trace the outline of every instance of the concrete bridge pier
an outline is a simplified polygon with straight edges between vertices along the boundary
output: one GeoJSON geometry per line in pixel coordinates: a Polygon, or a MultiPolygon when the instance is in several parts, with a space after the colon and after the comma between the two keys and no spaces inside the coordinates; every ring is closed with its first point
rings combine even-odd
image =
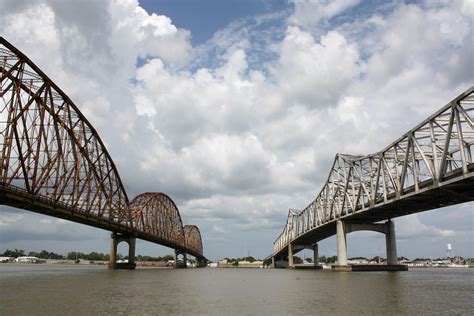
{"type": "Polygon", "coordinates": [[[187,255],[185,252],[175,249],[175,253],[174,257],[175,261],[175,268],[187,268],[187,255]],[[181,255],[181,259],[180,257],[181,255]]]}
{"type": "MultiPolygon", "coordinates": [[[[322,269],[322,267],[319,263],[319,261],[318,244],[316,243],[312,245],[296,244],[289,243],[288,248],[288,263],[287,267],[289,268],[308,269],[322,269]],[[313,250],[313,264],[312,266],[304,265],[296,265],[294,261],[294,254],[304,249],[308,249],[313,250]]],[[[273,257],[272,260],[272,265],[275,265],[275,260],[277,259],[273,257]]]]}
{"type": "Polygon", "coordinates": [[[288,245],[288,268],[293,268],[295,267],[293,257],[293,246],[290,241],[290,243],[288,245]]]}
{"type": "Polygon", "coordinates": [[[387,265],[397,265],[398,263],[397,250],[396,243],[395,230],[393,221],[389,220],[388,220],[385,225],[386,225],[386,247],[387,261],[387,265]]]}
{"type": "Polygon", "coordinates": [[[269,265],[273,268],[286,268],[287,266],[288,261],[286,257],[287,256],[281,255],[277,256],[272,256],[271,259],[271,265],[269,265]]]}
{"type": "Polygon", "coordinates": [[[111,242],[111,248],[109,262],[108,267],[111,269],[135,269],[136,265],[134,260],[135,258],[136,238],[136,234],[123,234],[115,232],[111,234],[112,241],[111,242]],[[128,258],[128,262],[119,262],[121,263],[116,262],[117,256],[117,250],[119,242],[125,242],[128,244],[129,248],[128,258]]]}
{"type": "Polygon", "coordinates": [[[366,224],[362,223],[347,223],[341,220],[337,221],[336,225],[337,241],[337,251],[338,257],[337,264],[331,268],[335,271],[407,271],[407,266],[398,264],[395,232],[394,223],[390,219],[384,223],[370,223],[366,224]],[[379,265],[348,265],[347,258],[347,251],[346,234],[355,231],[363,231],[361,230],[376,231],[385,234],[386,238],[386,248],[387,264],[383,266],[379,265]]]}
{"type": "Polygon", "coordinates": [[[346,227],[345,223],[341,220],[340,220],[336,223],[337,245],[337,265],[340,266],[347,266],[347,253],[346,232],[346,227]]]}
{"type": "Polygon", "coordinates": [[[205,259],[200,259],[196,258],[196,267],[203,268],[201,267],[206,267],[207,265],[207,263],[205,259]]]}
{"type": "Polygon", "coordinates": [[[314,244],[313,245],[313,262],[314,266],[319,266],[319,261],[318,244],[316,243],[314,244]]]}

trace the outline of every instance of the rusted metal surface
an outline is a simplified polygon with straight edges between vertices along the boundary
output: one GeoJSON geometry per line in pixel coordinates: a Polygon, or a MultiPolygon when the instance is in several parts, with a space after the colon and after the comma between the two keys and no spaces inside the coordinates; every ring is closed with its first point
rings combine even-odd
{"type": "Polygon", "coordinates": [[[185,225],[184,228],[185,239],[186,247],[187,249],[191,249],[196,252],[199,253],[203,253],[201,235],[198,227],[194,225],[185,225]]]}
{"type": "Polygon", "coordinates": [[[182,221],[178,209],[173,201],[166,194],[160,193],[152,193],[148,192],[139,195],[132,200],[130,204],[134,226],[138,232],[154,236],[164,240],[171,244],[185,245],[185,238],[182,221]]]}
{"type": "Polygon", "coordinates": [[[128,226],[132,225],[128,205],[128,198],[116,168],[102,141],[95,130],[70,99],[24,55],[4,40],[0,38],[0,151],[0,180],[3,186],[11,186],[22,189],[27,193],[37,195],[56,203],[63,203],[74,208],[78,213],[94,216],[100,220],[114,222],[128,226]]]}
{"type": "Polygon", "coordinates": [[[368,222],[375,222],[395,217],[474,200],[474,86],[462,94],[380,152],[365,156],[337,154],[326,182],[314,201],[301,211],[290,209],[284,229],[274,243],[273,254],[283,253],[291,242],[307,244],[329,237],[335,233],[335,222],[340,219],[368,222]]]}
{"type": "Polygon", "coordinates": [[[133,222],[138,237],[147,240],[153,239],[159,240],[161,244],[171,247],[183,252],[196,256],[203,256],[203,251],[201,237],[199,229],[194,225],[189,225],[183,226],[182,220],[178,209],[176,205],[170,197],[163,193],[153,192],[147,192],[137,196],[131,201],[130,205],[133,222]]]}
{"type": "MultiPolygon", "coordinates": [[[[110,230],[118,233],[135,234],[139,237],[187,252],[183,227],[177,207],[169,197],[160,193],[145,193],[135,198],[131,205],[116,167],[97,132],[67,95],[28,58],[4,39],[0,38],[0,203],[70,220],[110,230]]],[[[194,251],[198,248],[193,244],[190,254],[203,258],[202,251],[194,251]]]]}

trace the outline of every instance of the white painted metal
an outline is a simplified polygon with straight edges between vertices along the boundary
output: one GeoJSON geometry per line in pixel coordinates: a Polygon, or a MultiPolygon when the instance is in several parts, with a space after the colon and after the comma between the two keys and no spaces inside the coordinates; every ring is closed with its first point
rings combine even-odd
{"type": "Polygon", "coordinates": [[[474,86],[462,94],[380,152],[365,156],[337,154],[326,182],[314,201],[301,211],[290,209],[285,227],[274,243],[273,254],[277,254],[293,240],[309,231],[355,213],[364,211],[417,193],[427,186],[434,187],[441,186],[451,174],[460,174],[465,177],[472,173],[474,144],[474,86]]]}

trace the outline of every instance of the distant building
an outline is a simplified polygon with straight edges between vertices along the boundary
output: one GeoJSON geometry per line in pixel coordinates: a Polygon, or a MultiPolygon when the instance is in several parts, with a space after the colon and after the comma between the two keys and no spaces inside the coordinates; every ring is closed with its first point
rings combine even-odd
{"type": "Polygon", "coordinates": [[[18,263],[43,263],[46,261],[44,260],[36,257],[28,256],[23,256],[16,258],[15,262],[16,261],[18,263]]]}
{"type": "Polygon", "coordinates": [[[223,260],[219,260],[217,264],[218,267],[223,268],[228,267],[232,267],[232,264],[226,259],[221,259],[223,260]]]}
{"type": "Polygon", "coordinates": [[[369,263],[368,259],[362,258],[358,259],[352,259],[348,260],[348,264],[364,264],[364,265],[369,263]]]}
{"type": "Polygon", "coordinates": [[[13,257],[0,257],[0,263],[4,263],[15,262],[15,258],[13,257]]]}
{"type": "Polygon", "coordinates": [[[223,260],[219,260],[217,266],[220,268],[241,267],[239,268],[263,268],[263,261],[256,261],[252,262],[248,261],[237,261],[239,262],[230,261],[227,259],[221,259],[223,260]]]}
{"type": "Polygon", "coordinates": [[[240,261],[239,260],[238,267],[245,268],[263,268],[263,261],[256,261],[252,262],[246,261],[240,261]]]}

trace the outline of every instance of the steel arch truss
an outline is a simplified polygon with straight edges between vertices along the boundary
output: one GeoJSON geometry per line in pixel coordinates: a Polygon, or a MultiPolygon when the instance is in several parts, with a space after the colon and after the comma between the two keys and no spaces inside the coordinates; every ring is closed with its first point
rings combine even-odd
{"type": "MultiPolygon", "coordinates": [[[[287,222],[283,231],[274,243],[273,254],[277,253],[287,246],[289,242],[309,232],[343,217],[349,218],[356,214],[377,209],[395,202],[422,194],[427,198],[427,192],[473,178],[474,168],[474,87],[471,88],[452,101],[430,117],[380,152],[365,156],[337,154],[326,182],[315,200],[300,212],[289,210],[287,222]]],[[[429,205],[432,208],[474,200],[474,189],[469,181],[468,187],[463,194],[453,192],[451,200],[429,205]]],[[[428,209],[420,207],[419,211],[428,209]]]]}
{"type": "Polygon", "coordinates": [[[0,151],[0,185],[5,188],[33,196],[57,207],[68,208],[86,217],[131,226],[128,198],[114,164],[98,134],[70,99],[35,65],[23,54],[0,37],[0,151]]]}
{"type": "Polygon", "coordinates": [[[185,225],[184,227],[184,231],[186,248],[191,250],[195,252],[196,253],[202,254],[203,253],[203,249],[202,244],[201,235],[198,227],[194,225],[185,225]]]}
{"type": "Polygon", "coordinates": [[[183,226],[179,211],[173,200],[163,193],[144,193],[139,195],[132,200],[130,205],[133,221],[138,237],[153,241],[158,241],[163,244],[185,252],[195,256],[203,256],[201,237],[199,230],[195,225],[189,225],[183,226]]]}
{"type": "Polygon", "coordinates": [[[135,229],[137,230],[137,233],[142,233],[163,240],[163,243],[171,245],[179,245],[183,246],[185,243],[185,239],[182,221],[178,209],[173,201],[166,195],[162,193],[144,193],[139,195],[132,200],[130,205],[135,229]]]}
{"type": "Polygon", "coordinates": [[[130,203],[115,165],[96,131],[66,94],[23,54],[0,36],[0,203],[89,225],[106,229],[129,236],[135,236],[189,253],[200,259],[204,258],[199,230],[194,225],[184,229],[179,212],[175,204],[167,195],[160,193],[145,193],[138,196],[130,203]],[[187,243],[185,237],[190,236],[187,243]]]}

